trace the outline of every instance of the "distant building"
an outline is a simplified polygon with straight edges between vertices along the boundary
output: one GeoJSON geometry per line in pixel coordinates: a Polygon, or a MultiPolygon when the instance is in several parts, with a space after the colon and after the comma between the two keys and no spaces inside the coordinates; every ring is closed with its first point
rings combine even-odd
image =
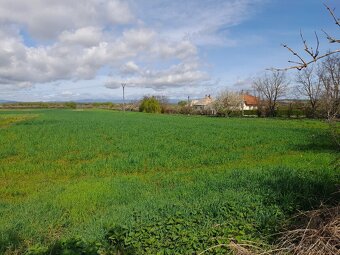
{"type": "Polygon", "coordinates": [[[242,97],[243,97],[243,101],[241,107],[244,110],[256,110],[258,107],[258,98],[249,94],[243,94],[242,97]]]}
{"type": "Polygon", "coordinates": [[[214,100],[213,99],[210,95],[205,95],[205,97],[201,99],[196,99],[191,101],[190,103],[190,107],[191,107],[195,110],[203,112],[203,111],[208,112],[212,113],[210,114],[215,114],[215,109],[214,111],[213,104],[214,100]]]}
{"type": "MultiPolygon", "coordinates": [[[[214,101],[215,101],[210,95],[206,95],[204,98],[192,100],[189,105],[193,109],[202,113],[211,114],[216,114],[216,110],[214,105],[214,101]]],[[[241,98],[239,99],[243,101],[239,104],[238,104],[234,106],[241,109],[239,110],[257,110],[258,106],[258,98],[247,93],[243,94],[242,92],[241,94],[241,98]]]]}

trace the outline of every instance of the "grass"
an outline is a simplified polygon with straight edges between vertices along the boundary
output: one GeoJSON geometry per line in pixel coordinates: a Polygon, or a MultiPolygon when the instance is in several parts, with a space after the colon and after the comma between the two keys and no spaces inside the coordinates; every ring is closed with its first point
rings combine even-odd
{"type": "Polygon", "coordinates": [[[4,128],[9,126],[15,123],[27,120],[36,118],[37,116],[38,115],[30,114],[19,114],[21,115],[15,114],[8,114],[4,115],[0,115],[0,128],[4,128]]]}
{"type": "Polygon", "coordinates": [[[30,111],[0,111],[0,251],[9,253],[37,246],[47,246],[61,240],[70,240],[76,237],[89,242],[105,241],[108,234],[115,235],[118,226],[127,226],[122,236],[132,236],[133,241],[120,237],[114,237],[126,248],[134,248],[136,253],[152,253],[168,248],[156,246],[172,240],[168,235],[176,232],[178,237],[166,245],[174,251],[186,247],[186,251],[199,252],[228,238],[236,238],[272,242],[271,235],[279,231],[291,215],[299,210],[307,210],[319,205],[320,201],[339,198],[332,196],[339,181],[339,172],[332,165],[338,154],[328,134],[328,125],[320,121],[301,120],[247,119],[212,118],[195,116],[178,116],[94,110],[86,111],[60,110],[34,110],[30,111]],[[162,226],[170,226],[168,231],[162,226]],[[177,230],[184,226],[185,230],[177,230]]]}

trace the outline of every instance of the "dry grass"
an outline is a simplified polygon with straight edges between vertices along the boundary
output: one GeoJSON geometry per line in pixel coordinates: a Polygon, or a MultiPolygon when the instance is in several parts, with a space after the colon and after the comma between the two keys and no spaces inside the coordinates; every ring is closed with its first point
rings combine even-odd
{"type": "Polygon", "coordinates": [[[326,207],[311,211],[305,212],[296,218],[300,226],[305,226],[285,232],[280,239],[279,243],[279,247],[284,248],[286,253],[290,254],[313,255],[340,255],[340,205],[330,208],[326,207]]]}
{"type": "Polygon", "coordinates": [[[319,209],[301,213],[294,218],[297,228],[279,234],[281,235],[276,246],[270,248],[265,245],[247,241],[238,242],[231,240],[229,244],[221,244],[210,248],[200,253],[203,254],[221,246],[229,248],[235,255],[340,255],[340,205],[333,207],[322,207],[319,209]]]}

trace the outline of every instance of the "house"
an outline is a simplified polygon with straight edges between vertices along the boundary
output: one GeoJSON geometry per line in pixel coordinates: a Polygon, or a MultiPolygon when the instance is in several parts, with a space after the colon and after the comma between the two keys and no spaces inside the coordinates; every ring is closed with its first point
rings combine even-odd
{"type": "MultiPolygon", "coordinates": [[[[216,109],[214,104],[215,100],[209,95],[207,95],[204,97],[205,98],[192,100],[189,105],[191,107],[195,110],[206,114],[216,114],[216,109]]],[[[229,105],[229,108],[234,107],[234,109],[236,108],[240,110],[257,110],[258,106],[258,98],[247,93],[241,93],[239,99],[238,99],[240,103],[236,103],[238,104],[234,106],[229,105]]]]}
{"type": "Polygon", "coordinates": [[[243,100],[243,101],[241,106],[242,110],[256,110],[258,107],[258,98],[247,93],[248,94],[242,94],[243,100]]]}
{"type": "Polygon", "coordinates": [[[191,101],[189,106],[198,111],[204,112],[203,111],[207,112],[207,111],[214,115],[215,111],[213,107],[213,102],[214,102],[213,98],[209,95],[205,95],[205,97],[201,99],[196,99],[191,101]]]}

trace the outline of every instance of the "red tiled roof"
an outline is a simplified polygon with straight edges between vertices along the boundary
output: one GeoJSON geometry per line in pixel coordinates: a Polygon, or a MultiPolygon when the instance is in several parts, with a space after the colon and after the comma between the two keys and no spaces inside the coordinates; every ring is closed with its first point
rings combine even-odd
{"type": "Polygon", "coordinates": [[[258,100],[255,96],[247,95],[243,95],[243,99],[246,105],[250,106],[254,106],[258,105],[258,100]]]}

